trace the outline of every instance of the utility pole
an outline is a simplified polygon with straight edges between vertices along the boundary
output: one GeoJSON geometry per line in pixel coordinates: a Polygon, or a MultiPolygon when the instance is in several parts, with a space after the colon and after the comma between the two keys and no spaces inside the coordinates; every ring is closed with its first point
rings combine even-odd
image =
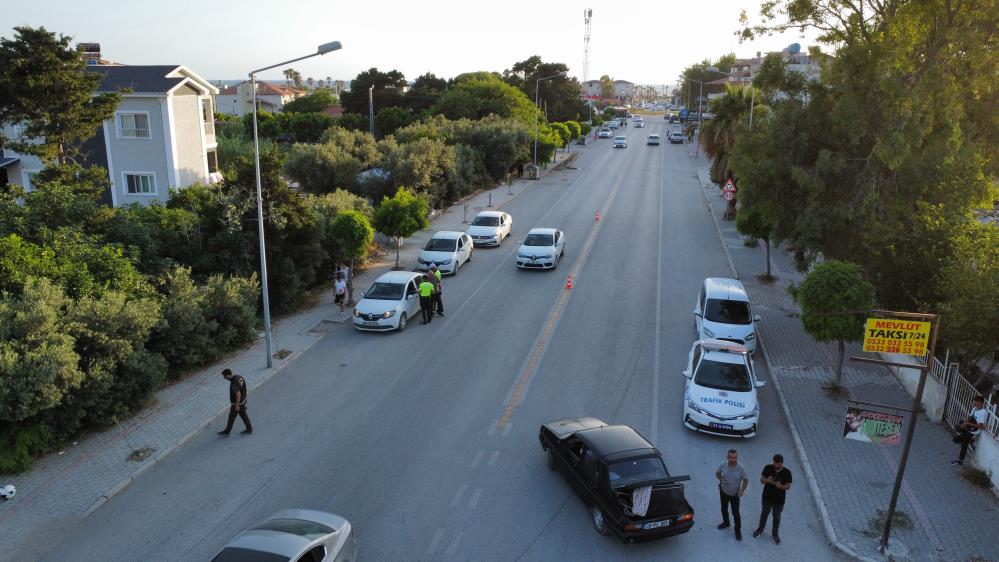
{"type": "Polygon", "coordinates": [[[369,87],[369,121],[370,133],[373,137],[375,134],[375,122],[373,106],[373,92],[374,84],[369,87]]]}

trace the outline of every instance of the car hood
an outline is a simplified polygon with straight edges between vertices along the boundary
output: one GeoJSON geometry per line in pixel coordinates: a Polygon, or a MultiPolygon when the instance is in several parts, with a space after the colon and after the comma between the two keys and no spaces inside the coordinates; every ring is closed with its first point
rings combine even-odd
{"type": "Polygon", "coordinates": [[[450,251],[431,251],[423,250],[418,257],[426,262],[435,262],[439,263],[445,260],[453,260],[456,252],[450,251]]]}
{"type": "Polygon", "coordinates": [[[466,229],[466,233],[471,236],[492,236],[498,234],[500,227],[498,226],[485,226],[471,225],[466,229]]]}
{"type": "Polygon", "coordinates": [[[521,245],[518,251],[519,255],[539,257],[546,257],[554,255],[555,248],[547,246],[533,246],[521,245]]]}
{"type": "Polygon", "coordinates": [[[709,412],[722,416],[737,416],[745,414],[753,410],[757,405],[757,397],[755,389],[745,392],[724,391],[716,389],[703,387],[693,384],[689,384],[687,394],[687,399],[693,402],[700,408],[709,412]]]}
{"type": "Polygon", "coordinates": [[[754,332],[755,328],[754,323],[746,324],[734,324],[718,323],[703,318],[702,323],[703,328],[710,330],[714,335],[711,339],[737,339],[745,342],[747,337],[754,332]]]}
{"type": "Polygon", "coordinates": [[[368,299],[366,298],[359,301],[355,307],[360,313],[369,314],[382,314],[388,311],[396,310],[401,301],[393,300],[388,300],[368,299]]]}

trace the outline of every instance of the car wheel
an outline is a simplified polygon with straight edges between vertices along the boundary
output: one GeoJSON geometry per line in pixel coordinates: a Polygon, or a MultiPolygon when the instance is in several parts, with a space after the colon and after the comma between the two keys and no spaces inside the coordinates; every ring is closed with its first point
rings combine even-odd
{"type": "Polygon", "coordinates": [[[399,320],[399,324],[397,330],[398,332],[404,331],[407,325],[407,315],[404,311],[400,316],[399,320]]]}
{"type": "Polygon", "coordinates": [[[466,261],[470,262],[471,261],[472,261],[473,250],[470,250],[466,261]]]}
{"type": "Polygon", "coordinates": [[[606,535],[608,531],[604,513],[598,506],[595,505],[590,507],[591,515],[591,519],[595,529],[600,535],[606,535]]]}

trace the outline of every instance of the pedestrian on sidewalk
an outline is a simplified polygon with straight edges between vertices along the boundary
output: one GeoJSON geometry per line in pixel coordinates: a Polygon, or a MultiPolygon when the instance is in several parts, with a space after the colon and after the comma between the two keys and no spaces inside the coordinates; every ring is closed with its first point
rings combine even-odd
{"type": "Polygon", "coordinates": [[[431,322],[433,315],[433,305],[432,298],[434,286],[429,280],[429,276],[423,275],[421,278],[421,282],[418,287],[420,298],[420,305],[423,319],[421,324],[427,324],[431,322]]]}
{"type": "Polygon", "coordinates": [[[432,298],[433,309],[434,313],[444,318],[442,298],[442,274],[435,264],[431,264],[430,269],[430,280],[434,287],[434,291],[432,298]]]}
{"type": "Polygon", "coordinates": [[[230,384],[229,392],[230,398],[230,408],[226,428],[222,431],[218,432],[218,435],[229,437],[237,415],[239,416],[244,424],[245,428],[241,433],[244,434],[252,434],[252,426],[249,418],[246,412],[247,396],[247,392],[245,380],[242,376],[236,375],[228,367],[222,371],[222,375],[230,384]]]}
{"type": "Polygon", "coordinates": [[[347,289],[347,285],[344,276],[338,273],[334,288],[334,303],[338,304],[341,312],[345,311],[345,301],[347,289]]]}
{"type": "Polygon", "coordinates": [[[953,439],[953,443],[960,443],[960,451],[958,460],[952,461],[950,464],[954,466],[962,466],[967,453],[968,448],[972,441],[978,437],[980,430],[986,428],[987,416],[987,411],[984,406],[984,401],[983,397],[979,395],[973,399],[973,407],[967,420],[962,421],[958,429],[958,434],[953,439]]]}
{"type": "Polygon", "coordinates": [[[719,481],[719,488],[722,517],[722,523],[718,525],[718,529],[725,529],[730,526],[729,509],[730,505],[734,524],[735,538],[742,541],[741,528],[740,500],[749,483],[747,471],[738,462],[738,452],[734,449],[729,449],[727,453],[727,461],[721,464],[714,474],[719,481]]]}
{"type": "Polygon", "coordinates": [[[790,488],[792,481],[791,471],[783,466],[783,456],[776,453],[773,457],[773,463],[765,466],[762,472],[760,481],[764,486],[762,494],[762,506],[759,524],[753,534],[754,538],[759,537],[765,530],[768,517],[773,512],[772,537],[775,544],[780,544],[779,530],[782,511],[785,503],[786,491],[790,488]]]}

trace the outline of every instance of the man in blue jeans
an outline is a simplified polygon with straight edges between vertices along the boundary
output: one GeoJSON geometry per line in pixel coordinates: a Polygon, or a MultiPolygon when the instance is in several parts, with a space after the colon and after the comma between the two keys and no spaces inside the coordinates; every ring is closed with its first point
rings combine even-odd
{"type": "Polygon", "coordinates": [[[792,481],[791,471],[783,466],[783,458],[781,454],[774,454],[773,463],[764,467],[761,477],[761,482],[764,486],[762,497],[762,509],[758,527],[753,534],[753,538],[758,537],[764,532],[769,515],[773,512],[772,538],[775,544],[780,544],[779,529],[782,510],[784,506],[786,495],[786,491],[790,488],[792,481]]]}
{"type": "Polygon", "coordinates": [[[722,516],[722,523],[718,525],[718,529],[724,529],[730,527],[729,506],[731,506],[732,516],[734,523],[735,538],[742,541],[741,528],[740,500],[749,482],[747,472],[738,462],[738,452],[734,449],[729,449],[727,453],[727,462],[720,465],[714,474],[719,481],[719,487],[722,516]]]}

